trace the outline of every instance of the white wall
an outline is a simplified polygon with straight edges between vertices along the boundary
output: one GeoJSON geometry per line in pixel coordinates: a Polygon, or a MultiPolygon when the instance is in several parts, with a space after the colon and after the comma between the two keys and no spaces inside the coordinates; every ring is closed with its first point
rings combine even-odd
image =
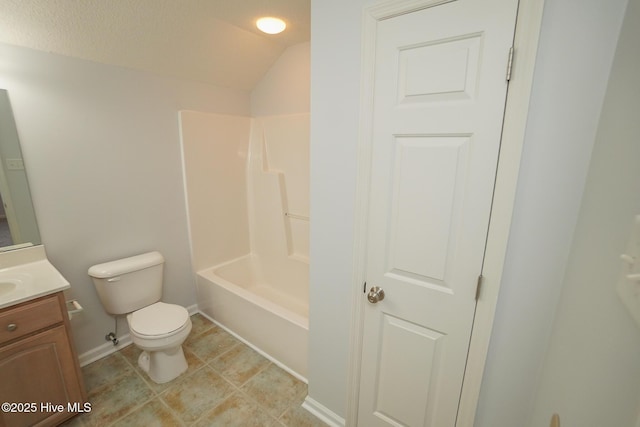
{"type": "MultiPolygon", "coordinates": [[[[103,310],[86,270],[93,264],[154,249],[163,253],[166,259],[164,297],[166,301],[188,306],[195,303],[194,278],[191,271],[178,130],[178,110],[185,109],[241,115],[249,115],[249,94],[199,84],[162,78],[149,74],[0,44],[0,87],[8,89],[20,138],[43,242],[52,262],[70,282],[72,287],[67,294],[78,299],[85,308],[84,314],[73,317],[72,326],[78,351],[82,353],[105,343],[104,334],[113,330],[114,322],[103,310]]],[[[120,322],[119,334],[126,332],[126,322],[120,322]]]]}
{"type": "Polygon", "coordinates": [[[579,216],[551,340],[543,369],[531,426],[547,426],[552,412],[559,412],[563,426],[635,426],[640,396],[640,331],[616,295],[616,284],[620,275],[626,272],[619,257],[626,249],[633,217],[640,213],[640,145],[639,141],[640,83],[637,76],[640,69],[640,50],[637,45],[640,38],[640,0],[630,0],[608,85],[579,216]]]}
{"type": "Polygon", "coordinates": [[[310,101],[310,42],[298,44],[287,48],[254,88],[251,94],[251,113],[253,117],[301,113],[308,113],[310,101]]]}
{"type": "MultiPolygon", "coordinates": [[[[509,427],[525,425],[531,413],[538,375],[549,336],[572,238],[604,91],[626,0],[547,0],[528,127],[503,283],[478,410],[477,427],[509,427]]],[[[348,344],[353,266],[354,204],[358,131],[362,8],[375,2],[371,0],[350,1],[326,0],[312,2],[311,91],[311,278],[309,395],[340,417],[345,415],[348,344]]],[[[515,74],[518,66],[516,53],[515,74]]]]}

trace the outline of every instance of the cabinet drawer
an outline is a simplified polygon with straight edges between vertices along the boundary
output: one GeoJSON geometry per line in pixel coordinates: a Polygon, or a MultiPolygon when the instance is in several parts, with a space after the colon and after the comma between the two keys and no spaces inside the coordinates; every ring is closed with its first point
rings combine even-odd
{"type": "Polygon", "coordinates": [[[27,302],[17,306],[4,309],[0,311],[0,345],[49,326],[63,321],[63,315],[58,298],[59,295],[55,294],[41,299],[27,302]]]}

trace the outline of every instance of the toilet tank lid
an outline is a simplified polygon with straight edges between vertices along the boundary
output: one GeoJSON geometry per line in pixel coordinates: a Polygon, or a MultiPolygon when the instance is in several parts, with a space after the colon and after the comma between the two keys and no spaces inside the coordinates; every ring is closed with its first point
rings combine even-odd
{"type": "Polygon", "coordinates": [[[95,265],[89,268],[88,272],[89,276],[96,278],[109,278],[158,265],[164,262],[163,255],[156,251],[146,253],[126,258],[95,265]]]}

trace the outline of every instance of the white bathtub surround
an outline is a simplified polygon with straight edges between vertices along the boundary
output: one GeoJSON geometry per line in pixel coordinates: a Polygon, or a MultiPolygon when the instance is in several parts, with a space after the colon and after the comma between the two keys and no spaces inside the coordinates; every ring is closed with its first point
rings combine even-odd
{"type": "Polygon", "coordinates": [[[308,264],[309,256],[309,114],[292,115],[255,118],[252,122],[249,163],[249,183],[248,196],[251,243],[252,252],[258,254],[264,261],[265,274],[268,282],[274,275],[279,279],[280,270],[297,269],[297,260],[308,264]]]}
{"type": "Polygon", "coordinates": [[[252,118],[216,115],[181,111],[181,123],[184,167],[194,269],[197,273],[198,306],[203,313],[303,380],[307,376],[309,241],[309,114],[297,114],[252,118]]]}
{"type": "Polygon", "coordinates": [[[247,117],[211,114],[183,110],[180,114],[180,127],[185,187],[193,268],[197,271],[246,254],[250,251],[248,220],[246,171],[251,119],[247,117]]]}
{"type": "Polygon", "coordinates": [[[201,312],[298,378],[306,382],[307,373],[308,321],[308,300],[298,299],[290,295],[265,281],[260,272],[260,259],[254,255],[248,255],[224,265],[198,272],[197,283],[199,303],[201,312]]]}

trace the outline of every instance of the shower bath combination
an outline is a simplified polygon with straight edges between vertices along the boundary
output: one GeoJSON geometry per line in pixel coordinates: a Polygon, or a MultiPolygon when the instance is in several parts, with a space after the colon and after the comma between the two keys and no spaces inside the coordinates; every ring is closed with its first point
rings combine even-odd
{"type": "Polygon", "coordinates": [[[299,114],[253,118],[181,111],[181,132],[193,263],[196,276],[198,308],[207,316],[301,379],[307,376],[309,265],[309,114],[299,114]]]}

